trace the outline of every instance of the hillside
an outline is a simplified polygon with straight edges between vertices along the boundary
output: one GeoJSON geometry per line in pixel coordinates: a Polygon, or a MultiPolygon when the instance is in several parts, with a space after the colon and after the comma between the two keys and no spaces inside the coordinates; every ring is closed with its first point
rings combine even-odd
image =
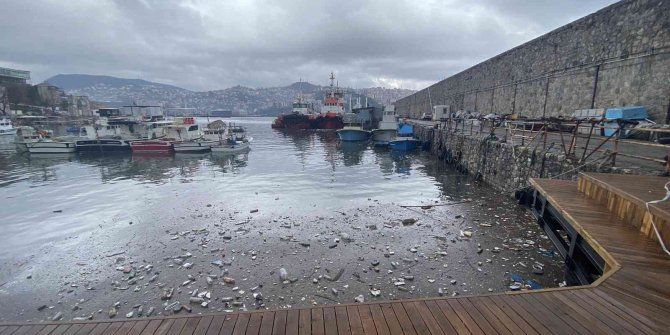
{"type": "Polygon", "coordinates": [[[175,86],[147,81],[142,79],[130,79],[99,75],[73,74],[58,74],[46,80],[49,84],[56,86],[65,90],[86,88],[98,85],[102,85],[112,87],[139,86],[150,86],[161,87],[167,89],[172,89],[185,90],[175,86]]]}
{"type": "MultiPolygon", "coordinates": [[[[157,104],[166,107],[184,107],[195,108],[202,112],[218,109],[226,109],[243,114],[260,115],[273,115],[290,110],[292,102],[301,94],[318,109],[321,101],[328,90],[328,86],[320,86],[305,82],[297,82],[283,87],[251,88],[237,85],[226,89],[201,92],[194,92],[174,86],[152,82],[140,79],[129,79],[106,76],[75,74],[77,75],[61,74],[48,79],[47,82],[64,90],[69,94],[88,96],[91,100],[99,102],[111,107],[133,104],[157,104]]],[[[367,96],[370,105],[388,104],[415,92],[410,90],[390,89],[377,87],[353,90],[349,88],[343,88],[348,102],[350,98],[354,101],[360,97],[363,102],[367,96]]]]}

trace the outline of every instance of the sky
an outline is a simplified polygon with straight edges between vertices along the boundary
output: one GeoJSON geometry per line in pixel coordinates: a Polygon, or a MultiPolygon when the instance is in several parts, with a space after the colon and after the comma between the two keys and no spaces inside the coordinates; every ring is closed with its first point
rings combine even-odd
{"type": "Polygon", "coordinates": [[[39,83],[56,74],[69,73],[108,75],[127,78],[140,78],[199,91],[222,89],[237,85],[256,87],[282,86],[301,80],[326,86],[330,71],[334,72],[340,85],[357,88],[377,86],[396,88],[420,89],[615,2],[603,0],[336,0],[327,1],[307,0],[66,0],[0,0],[0,66],[31,71],[32,83],[39,83]]]}

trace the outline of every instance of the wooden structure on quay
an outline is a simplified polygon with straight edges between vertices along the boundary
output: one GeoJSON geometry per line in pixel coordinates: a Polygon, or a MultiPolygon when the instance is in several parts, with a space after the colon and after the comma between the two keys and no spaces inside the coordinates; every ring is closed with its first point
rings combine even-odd
{"type": "Polygon", "coordinates": [[[587,285],[467,297],[435,298],[354,304],[283,310],[244,312],[214,315],[184,315],[149,318],[25,324],[0,324],[0,335],[155,334],[453,334],[667,334],[670,330],[670,257],[662,251],[651,226],[652,216],[666,242],[670,228],[670,202],[647,206],[647,202],[665,197],[664,185],[670,178],[595,174],[581,174],[578,181],[535,179],[530,181],[535,190],[532,207],[544,229],[550,233],[564,256],[569,267],[582,268],[576,279],[588,281],[587,285]],[[586,260],[591,264],[586,266],[575,264],[586,260]]]}

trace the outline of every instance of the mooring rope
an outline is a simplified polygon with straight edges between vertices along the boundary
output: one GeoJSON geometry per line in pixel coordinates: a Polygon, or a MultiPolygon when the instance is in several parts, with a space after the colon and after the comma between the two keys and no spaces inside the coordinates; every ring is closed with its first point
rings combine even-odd
{"type": "Polygon", "coordinates": [[[670,186],[670,181],[664,185],[666,192],[665,198],[660,199],[646,202],[646,207],[651,219],[652,226],[662,248],[666,254],[670,255],[670,251],[667,249],[665,244],[660,234],[655,222],[653,214],[650,211],[649,204],[656,204],[670,199],[670,191],[669,184],[670,186]]]}

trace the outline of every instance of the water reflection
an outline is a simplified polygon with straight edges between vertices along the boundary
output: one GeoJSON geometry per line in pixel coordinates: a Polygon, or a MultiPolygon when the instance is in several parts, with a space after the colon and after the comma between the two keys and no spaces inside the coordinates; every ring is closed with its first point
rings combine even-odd
{"type": "Polygon", "coordinates": [[[179,195],[176,210],[185,210],[212,202],[224,203],[243,211],[264,206],[278,216],[289,215],[297,211],[323,211],[325,215],[371,199],[390,202],[416,202],[431,198],[439,198],[442,194],[459,191],[460,184],[452,178],[443,180],[443,172],[421,153],[399,154],[363,143],[340,143],[334,131],[317,131],[277,132],[270,129],[271,119],[257,120],[236,120],[247,128],[248,134],[254,138],[250,152],[231,155],[211,154],[184,154],[155,156],[124,154],[50,155],[45,157],[16,154],[11,143],[4,143],[0,149],[0,188],[6,216],[0,224],[8,236],[22,236],[16,239],[0,238],[0,244],[9,243],[12,247],[0,253],[18,253],[41,241],[60,238],[66,233],[62,227],[78,232],[92,230],[99,222],[120,217],[139,217],[165,203],[175,203],[175,195],[179,195]],[[53,210],[62,210],[56,217],[53,210]],[[35,222],[40,222],[39,228],[35,228],[35,222]]]}
{"type": "Polygon", "coordinates": [[[359,165],[362,163],[365,152],[368,147],[367,142],[340,142],[338,148],[341,154],[341,159],[345,166],[350,166],[359,165]]]}
{"type": "Polygon", "coordinates": [[[68,164],[77,164],[94,169],[102,183],[132,180],[142,183],[163,184],[171,182],[193,183],[200,173],[206,178],[214,178],[227,174],[241,174],[249,165],[250,158],[257,162],[252,168],[254,173],[272,172],[277,173],[295,173],[299,171],[317,173],[324,168],[328,169],[329,181],[334,181],[334,173],[342,168],[365,167],[360,173],[364,173],[371,162],[386,176],[392,174],[410,175],[415,154],[400,153],[359,142],[340,142],[335,131],[270,131],[264,122],[255,121],[247,125],[249,132],[255,139],[251,151],[243,154],[227,155],[208,153],[179,153],[172,155],[134,155],[127,153],[48,154],[42,155],[19,154],[15,152],[12,141],[0,138],[0,187],[5,187],[26,179],[36,183],[43,183],[56,180],[60,169],[67,169],[68,164]],[[299,168],[294,167],[291,156],[296,157],[299,168]]]}

